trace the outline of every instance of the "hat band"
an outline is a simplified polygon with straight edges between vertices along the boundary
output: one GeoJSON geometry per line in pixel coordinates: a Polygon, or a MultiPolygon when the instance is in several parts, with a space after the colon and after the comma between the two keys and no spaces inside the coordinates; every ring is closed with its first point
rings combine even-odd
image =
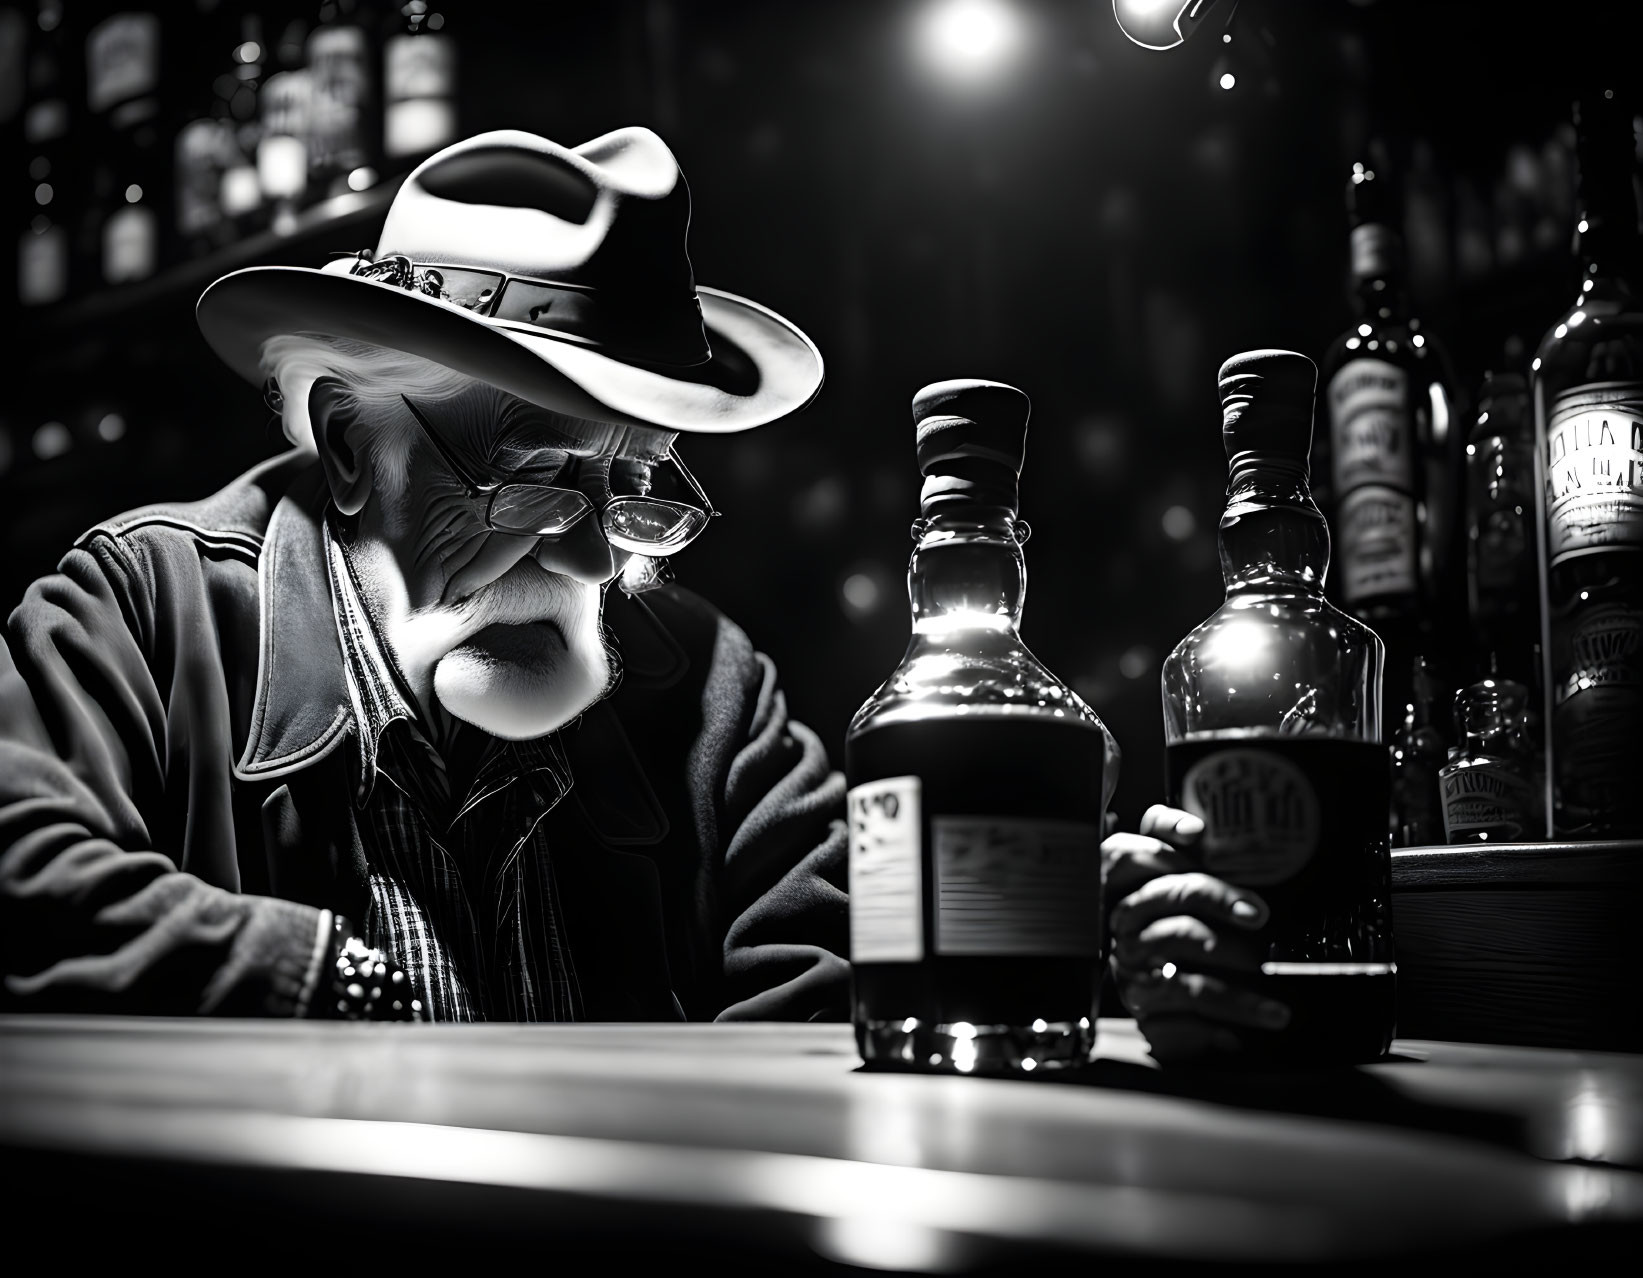
{"type": "Polygon", "coordinates": [[[362,255],[350,274],[438,298],[485,318],[512,325],[519,325],[632,362],[677,367],[700,366],[711,359],[699,298],[693,291],[685,298],[613,292],[589,286],[511,274],[479,266],[441,262],[416,262],[403,255],[383,255],[373,261],[362,255]]]}

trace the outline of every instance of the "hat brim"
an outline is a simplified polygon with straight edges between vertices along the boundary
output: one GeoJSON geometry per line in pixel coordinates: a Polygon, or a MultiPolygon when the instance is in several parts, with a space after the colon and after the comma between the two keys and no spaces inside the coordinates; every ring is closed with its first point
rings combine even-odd
{"type": "Polygon", "coordinates": [[[252,267],[225,276],[208,287],[197,304],[196,317],[206,342],[231,368],[255,385],[266,377],[259,361],[264,342],[277,335],[312,332],[352,339],[425,358],[541,406],[586,419],[693,433],[730,433],[768,424],[805,406],[819,393],[824,371],[820,353],[804,332],[773,312],[747,299],[709,288],[697,288],[712,356],[706,364],[680,368],[633,364],[596,349],[522,325],[487,319],[449,302],[389,284],[337,272],[295,267],[252,267]]]}

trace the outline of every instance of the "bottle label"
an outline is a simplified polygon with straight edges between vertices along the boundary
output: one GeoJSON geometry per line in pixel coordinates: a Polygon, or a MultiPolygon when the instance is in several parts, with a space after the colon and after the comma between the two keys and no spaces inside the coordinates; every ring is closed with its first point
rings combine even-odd
{"type": "Polygon", "coordinates": [[[1317,848],[1322,821],[1318,797],[1305,771],[1281,754],[1262,749],[1228,748],[1196,760],[1183,775],[1180,790],[1181,807],[1204,820],[1205,830],[1198,845],[1205,871],[1239,885],[1262,886],[1290,880],[1306,866],[1317,848]]]}
{"type": "Polygon", "coordinates": [[[1338,555],[1342,597],[1349,604],[1377,597],[1415,592],[1418,587],[1417,519],[1414,499],[1406,493],[1378,484],[1365,484],[1341,497],[1338,503],[1337,520],[1340,545],[1338,555]]]}
{"type": "Polygon", "coordinates": [[[917,962],[924,958],[921,856],[922,785],[918,776],[901,776],[853,786],[848,795],[849,837],[848,872],[852,962],[917,962]]]}
{"type": "Polygon", "coordinates": [[[445,98],[453,95],[455,79],[455,47],[449,38],[429,33],[417,34],[401,34],[389,37],[384,46],[384,90],[386,101],[393,103],[418,98],[445,98]]]}
{"type": "Polygon", "coordinates": [[[1582,554],[1615,549],[1643,550],[1643,384],[1617,383],[1594,395],[1594,387],[1580,387],[1559,396],[1553,406],[1546,434],[1546,504],[1550,562],[1553,567],[1582,554]]]}
{"type": "Polygon", "coordinates": [[[1578,609],[1572,616],[1557,619],[1553,635],[1553,755],[1560,827],[1573,830],[1595,820],[1611,824],[1640,803],[1639,787],[1643,782],[1643,610],[1629,603],[1601,603],[1578,609]]]}
{"type": "Polygon", "coordinates": [[[154,91],[159,82],[160,22],[154,13],[118,13],[94,28],[86,40],[88,106],[94,111],[100,112],[117,103],[154,91]]]}
{"type": "Polygon", "coordinates": [[[1344,495],[1365,484],[1385,485],[1410,493],[1413,481],[1411,416],[1409,410],[1409,380],[1406,371],[1391,362],[1367,358],[1347,361],[1330,380],[1327,393],[1330,417],[1332,469],[1335,493],[1344,495]]]}
{"type": "Polygon", "coordinates": [[[1538,832],[1534,814],[1536,805],[1533,783],[1520,770],[1506,762],[1487,761],[1469,765],[1450,765],[1441,776],[1444,827],[1447,841],[1451,843],[1466,841],[1480,833],[1503,842],[1536,837],[1538,832]]]}
{"type": "Polygon", "coordinates": [[[126,205],[110,215],[104,224],[102,238],[104,279],[108,284],[115,284],[138,281],[152,275],[156,265],[157,220],[152,208],[140,205],[126,205]]]}
{"type": "Polygon", "coordinates": [[[931,821],[935,878],[935,951],[946,956],[1097,956],[1101,947],[1100,835],[1097,827],[1085,823],[1010,817],[961,815],[937,817],[931,821]]]}

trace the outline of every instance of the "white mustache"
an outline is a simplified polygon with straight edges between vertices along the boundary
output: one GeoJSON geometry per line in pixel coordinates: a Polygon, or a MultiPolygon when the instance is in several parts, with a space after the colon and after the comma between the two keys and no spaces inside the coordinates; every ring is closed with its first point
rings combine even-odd
{"type": "Polygon", "coordinates": [[[503,575],[441,611],[455,614],[461,619],[463,631],[471,635],[491,625],[518,624],[552,621],[568,632],[573,630],[587,606],[586,591],[582,584],[570,578],[546,572],[531,557],[520,560],[503,575]]]}

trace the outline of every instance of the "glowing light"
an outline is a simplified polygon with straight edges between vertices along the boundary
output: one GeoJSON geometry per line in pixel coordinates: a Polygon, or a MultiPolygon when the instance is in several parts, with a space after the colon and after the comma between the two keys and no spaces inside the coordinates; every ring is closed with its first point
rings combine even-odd
{"type": "Polygon", "coordinates": [[[125,200],[129,203],[138,203],[143,197],[143,188],[139,185],[134,183],[129,185],[125,190],[124,195],[125,200]]]}
{"type": "Polygon", "coordinates": [[[1196,520],[1191,510],[1183,505],[1176,505],[1167,509],[1163,514],[1161,521],[1161,527],[1166,536],[1177,543],[1189,539],[1196,530],[1196,520]]]}
{"type": "Polygon", "coordinates": [[[51,460],[69,451],[73,445],[72,435],[62,422],[51,421],[43,424],[35,431],[31,442],[34,453],[41,460],[51,460]]]}
{"type": "Polygon", "coordinates": [[[1022,36],[1019,19],[1013,10],[998,0],[942,0],[927,10],[920,26],[918,37],[925,58],[939,74],[970,81],[988,76],[1006,64],[1020,45],[1022,36]]]}
{"type": "Polygon", "coordinates": [[[36,186],[34,196],[36,203],[41,206],[48,205],[54,197],[54,189],[51,184],[42,182],[36,186]]]}
{"type": "Polygon", "coordinates": [[[1568,328],[1574,328],[1584,322],[1586,316],[1583,310],[1576,310],[1570,317],[1568,324],[1568,328]]]}
{"type": "Polygon", "coordinates": [[[377,175],[375,170],[369,167],[361,167],[353,170],[348,174],[347,183],[350,189],[357,192],[367,190],[377,182],[377,175]]]}
{"type": "Polygon", "coordinates": [[[1568,331],[1568,325],[1560,323],[1555,330],[1555,336],[1560,339],[1566,336],[1568,331]]]}
{"type": "Polygon", "coordinates": [[[1144,645],[1136,645],[1126,650],[1119,659],[1120,673],[1127,679],[1133,680],[1141,678],[1146,674],[1152,663],[1152,651],[1144,645]]]}
{"type": "Polygon", "coordinates": [[[1164,980],[1172,979],[1176,974],[1178,970],[1177,966],[1172,962],[1166,962],[1159,968],[1159,974],[1164,980]]]}
{"type": "Polygon", "coordinates": [[[1047,1022],[1041,1018],[1034,1020],[1032,1024],[1033,1031],[1037,1033],[1044,1033],[1047,1029],[1047,1022]]]}
{"type": "Polygon", "coordinates": [[[1425,339],[1423,335],[1419,334],[1415,334],[1412,338],[1412,344],[1418,348],[1425,346],[1425,339]]]}
{"type": "Polygon", "coordinates": [[[119,413],[111,412],[101,418],[97,426],[97,434],[103,441],[112,443],[117,441],[125,435],[127,427],[125,419],[119,413]]]}
{"type": "Polygon", "coordinates": [[[1371,324],[1366,323],[1361,323],[1358,327],[1357,331],[1360,336],[1367,337],[1373,332],[1371,324]]]}
{"type": "Polygon", "coordinates": [[[942,1233],[917,1223],[885,1217],[863,1215],[821,1221],[816,1243],[818,1249],[830,1257],[850,1265],[876,1270],[898,1272],[926,1272],[940,1269],[949,1254],[942,1233]]]}
{"type": "Polygon", "coordinates": [[[1542,363],[1541,359],[1537,356],[1531,363],[1531,371],[1537,372],[1540,370],[1542,363]]]}
{"type": "Polygon", "coordinates": [[[1577,232],[1584,234],[1589,230],[1589,224],[1586,218],[1582,218],[1577,224],[1577,232]]]}
{"type": "Polygon", "coordinates": [[[1593,287],[1593,281],[1588,278],[1582,282],[1582,292],[1590,291],[1593,287]]]}
{"type": "Polygon", "coordinates": [[[1037,1063],[1035,1059],[1031,1057],[1025,1057],[1021,1059],[1020,1066],[1024,1072],[1031,1072],[1036,1069],[1037,1063]]]}
{"type": "Polygon", "coordinates": [[[234,54],[235,59],[242,64],[256,63],[262,56],[261,46],[256,41],[246,41],[236,47],[234,54]]]}
{"type": "Polygon", "coordinates": [[[975,1039],[977,1032],[975,1026],[967,1022],[957,1022],[950,1026],[950,1034],[956,1041],[969,1041],[975,1039]]]}
{"type": "Polygon", "coordinates": [[[847,611],[860,615],[866,615],[874,611],[880,603],[882,594],[878,583],[870,574],[859,572],[849,575],[842,584],[841,592],[847,611]]]}
{"type": "Polygon", "coordinates": [[[1221,75],[1218,82],[1221,89],[1229,91],[1235,87],[1236,83],[1236,76],[1231,72],[1226,72],[1221,75]]]}

